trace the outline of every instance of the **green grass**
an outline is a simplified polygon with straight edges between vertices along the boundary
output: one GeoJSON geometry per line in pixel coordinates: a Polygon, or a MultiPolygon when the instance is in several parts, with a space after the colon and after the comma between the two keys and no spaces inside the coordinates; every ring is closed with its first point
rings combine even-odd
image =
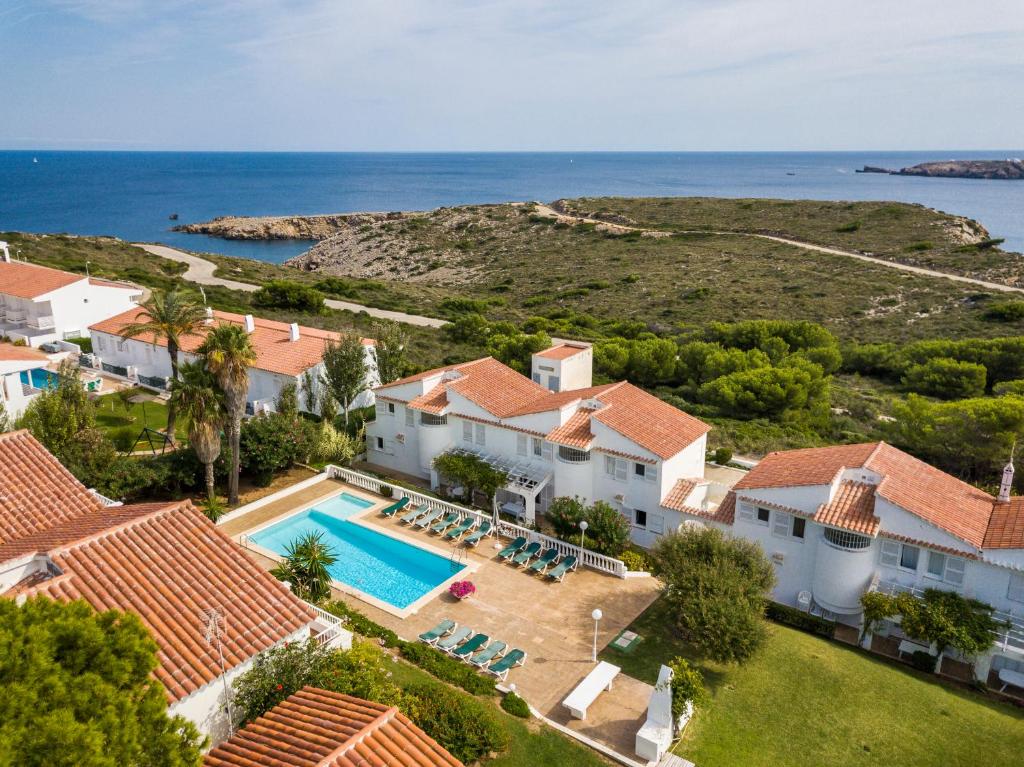
{"type": "MultiPolygon", "coordinates": [[[[126,428],[134,431],[136,435],[145,427],[163,432],[167,425],[167,406],[159,401],[131,404],[127,414],[118,395],[112,393],[100,396],[96,402],[97,409],[96,420],[98,426],[110,435],[126,428]]],[[[187,440],[187,424],[181,419],[177,419],[175,431],[179,441],[187,440]]],[[[152,392],[142,389],[131,389],[132,395],[143,394],[152,396],[152,392]]]]}
{"type": "MultiPolygon", "coordinates": [[[[1024,711],[991,700],[974,692],[941,684],[931,677],[852,648],[773,623],[767,645],[755,658],[743,666],[729,667],[698,661],[713,699],[706,709],[697,712],[675,752],[702,767],[836,765],[923,767],[984,764],[988,767],[1019,765],[1024,742],[1024,711]]],[[[621,666],[625,673],[653,683],[661,663],[679,655],[695,660],[688,646],[671,634],[663,603],[658,601],[630,627],[646,638],[638,649],[627,656],[606,649],[601,657],[621,666]]]]}

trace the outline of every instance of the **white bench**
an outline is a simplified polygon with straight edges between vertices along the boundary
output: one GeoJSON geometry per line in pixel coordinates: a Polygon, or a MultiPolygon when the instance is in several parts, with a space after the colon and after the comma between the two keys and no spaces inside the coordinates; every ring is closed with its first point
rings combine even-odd
{"type": "Polygon", "coordinates": [[[998,679],[1003,683],[1000,692],[1005,691],[1007,685],[1024,689],[1024,673],[1017,672],[1007,669],[1003,669],[998,672],[998,679]]]}
{"type": "Polygon", "coordinates": [[[576,719],[586,720],[587,709],[604,690],[611,690],[613,681],[621,670],[618,666],[602,661],[580,682],[562,703],[576,719]]]}
{"type": "Polygon", "coordinates": [[[672,693],[671,688],[672,672],[669,667],[661,665],[658,680],[650,696],[645,723],[635,735],[635,754],[650,762],[659,762],[670,746],[674,735],[672,717],[672,693]]]}

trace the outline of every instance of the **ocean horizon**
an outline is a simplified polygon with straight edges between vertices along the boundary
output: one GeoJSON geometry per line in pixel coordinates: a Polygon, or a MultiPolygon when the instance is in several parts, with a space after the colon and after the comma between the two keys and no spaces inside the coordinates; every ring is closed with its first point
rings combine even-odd
{"type": "Polygon", "coordinates": [[[169,231],[171,226],[227,215],[263,216],[430,209],[445,206],[588,196],[691,196],[837,200],[889,200],[919,204],[978,220],[995,237],[1004,238],[1006,250],[1024,252],[1024,182],[910,177],[854,173],[865,165],[899,168],[931,160],[1020,158],[1024,150],[985,151],[699,152],[185,152],[0,150],[0,231],[116,236],[126,240],[160,242],[184,249],[245,257],[279,263],[310,248],[310,241],[233,241],[169,231]]]}

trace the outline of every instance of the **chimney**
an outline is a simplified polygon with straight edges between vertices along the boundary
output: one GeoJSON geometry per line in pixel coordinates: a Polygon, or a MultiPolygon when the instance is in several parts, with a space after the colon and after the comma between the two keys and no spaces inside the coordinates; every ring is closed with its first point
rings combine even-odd
{"type": "Polygon", "coordinates": [[[1004,468],[998,498],[999,502],[1009,502],[1012,491],[1014,475],[1015,471],[1012,459],[1004,468]]]}
{"type": "Polygon", "coordinates": [[[253,333],[255,329],[254,318],[252,314],[246,314],[244,317],[244,326],[245,332],[249,334],[253,333]]]}
{"type": "Polygon", "coordinates": [[[213,309],[210,307],[205,307],[205,324],[209,325],[213,323],[214,316],[213,313],[213,309]]]}
{"type": "Polygon", "coordinates": [[[9,250],[8,243],[4,241],[0,241],[0,251],[2,251],[2,259],[4,263],[11,263],[10,251],[9,250]]]}
{"type": "Polygon", "coordinates": [[[291,323],[289,327],[289,331],[290,341],[294,342],[299,340],[300,336],[300,331],[298,323],[291,323]]]}

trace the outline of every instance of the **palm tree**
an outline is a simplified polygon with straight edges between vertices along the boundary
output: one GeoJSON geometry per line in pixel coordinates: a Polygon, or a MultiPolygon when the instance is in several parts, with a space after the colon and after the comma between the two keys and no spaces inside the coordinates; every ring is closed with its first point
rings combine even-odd
{"type": "Polygon", "coordinates": [[[331,583],[331,576],[328,568],[337,561],[333,549],[322,541],[323,532],[310,531],[298,537],[287,546],[283,561],[270,572],[276,578],[289,583],[292,591],[296,596],[314,603],[320,602],[330,597],[331,583]]]}
{"type": "Polygon", "coordinates": [[[212,373],[200,362],[186,362],[179,367],[179,377],[171,382],[171,403],[189,422],[189,443],[205,468],[205,479],[208,503],[216,504],[214,484],[214,463],[221,453],[221,434],[225,420],[224,398],[212,373]]]}
{"type": "MultiPolygon", "coordinates": [[[[183,337],[196,334],[202,329],[206,315],[204,307],[194,301],[185,292],[175,289],[165,292],[154,292],[150,298],[140,304],[141,310],[136,321],[123,329],[122,334],[129,338],[150,334],[154,337],[154,343],[165,339],[171,363],[172,380],[177,380],[179,368],[178,355],[183,337]]],[[[173,402],[168,407],[166,432],[169,439],[173,442],[175,437],[176,408],[173,402]]]]}
{"type": "Polygon", "coordinates": [[[230,324],[221,324],[211,329],[197,351],[202,358],[205,366],[214,376],[223,394],[228,418],[228,429],[229,443],[232,454],[232,465],[229,477],[229,505],[238,504],[238,483],[240,467],[240,429],[245,410],[249,384],[248,368],[255,363],[257,356],[249,337],[241,326],[230,324]]]}

